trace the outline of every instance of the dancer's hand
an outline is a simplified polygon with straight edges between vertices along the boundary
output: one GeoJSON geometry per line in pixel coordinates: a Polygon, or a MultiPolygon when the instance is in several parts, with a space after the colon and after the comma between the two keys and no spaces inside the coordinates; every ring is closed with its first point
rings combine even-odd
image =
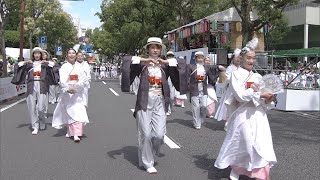
{"type": "Polygon", "coordinates": [[[266,93],[263,93],[259,96],[262,98],[264,98],[266,103],[268,104],[272,102],[274,98],[274,95],[273,94],[269,92],[264,92],[266,93]]]}
{"type": "Polygon", "coordinates": [[[165,59],[158,58],[157,61],[159,64],[169,64],[168,60],[163,60],[165,59]]]}

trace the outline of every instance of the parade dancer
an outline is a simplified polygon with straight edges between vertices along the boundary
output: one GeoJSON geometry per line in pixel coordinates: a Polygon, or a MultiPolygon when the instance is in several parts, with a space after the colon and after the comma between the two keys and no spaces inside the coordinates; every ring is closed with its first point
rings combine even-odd
{"type": "Polygon", "coordinates": [[[164,136],[166,132],[166,113],[170,99],[170,92],[167,79],[170,75],[173,84],[178,90],[182,90],[178,87],[186,87],[181,85],[180,84],[179,73],[177,67],[177,63],[176,59],[172,59],[164,60],[160,58],[161,53],[165,48],[165,46],[160,38],[152,37],[148,39],[147,43],[144,47],[147,51],[149,55],[149,58],[145,58],[125,56],[123,60],[122,71],[122,91],[126,92],[130,92],[130,85],[136,76],[140,77],[140,83],[138,91],[134,115],[137,120],[138,134],[139,150],[138,148],[139,165],[144,167],[148,173],[153,174],[158,172],[154,167],[155,160],[154,158],[154,154],[159,154],[160,147],[163,142],[164,136]]]}
{"type": "Polygon", "coordinates": [[[60,66],[57,62],[57,58],[53,58],[49,61],[53,61],[51,62],[55,63],[53,70],[54,71],[55,79],[56,84],[53,84],[49,86],[49,103],[54,104],[58,102],[58,95],[60,90],[59,87],[58,83],[59,81],[59,72],[60,66]]]}
{"type": "Polygon", "coordinates": [[[231,92],[232,91],[228,90],[230,77],[231,77],[231,73],[235,71],[240,67],[241,61],[241,57],[240,52],[241,54],[241,49],[237,49],[239,48],[235,49],[233,54],[232,55],[231,60],[232,58],[231,64],[227,67],[225,75],[226,75],[226,78],[224,82],[222,82],[224,87],[223,86],[224,92],[222,96],[214,118],[218,120],[219,121],[223,120],[226,121],[225,124],[224,128],[225,132],[227,129],[228,121],[228,115],[233,112],[231,112],[227,110],[227,107],[225,103],[225,100],[230,96],[231,92]]]}
{"type": "Polygon", "coordinates": [[[49,84],[54,84],[54,82],[49,82],[54,80],[54,76],[52,67],[54,66],[54,63],[46,60],[41,60],[42,58],[43,51],[40,47],[35,47],[32,51],[32,60],[19,62],[17,71],[16,76],[17,79],[25,79],[27,74],[27,100],[26,98],[30,118],[31,122],[31,126],[33,130],[32,133],[34,135],[38,134],[38,131],[46,129],[46,116],[45,116],[48,99],[47,95],[49,90],[49,84]]]}
{"type": "Polygon", "coordinates": [[[80,138],[83,134],[83,128],[85,124],[90,123],[88,118],[84,100],[83,101],[84,93],[84,88],[88,86],[89,82],[88,76],[84,72],[81,65],[78,63],[76,63],[76,51],[70,47],[67,52],[67,62],[61,66],[59,71],[60,77],[60,85],[62,89],[62,92],[60,96],[61,100],[59,101],[53,114],[52,127],[59,129],[64,128],[62,127],[67,126],[67,131],[66,138],[73,137],[74,142],[80,142],[80,138]]]}
{"type": "Polygon", "coordinates": [[[231,95],[227,98],[226,103],[228,107],[234,110],[230,117],[227,133],[214,166],[220,169],[224,169],[230,166],[232,169],[230,176],[230,180],[238,180],[240,175],[245,175],[251,178],[255,178],[261,180],[268,180],[270,179],[269,175],[270,167],[276,163],[276,159],[273,147],[272,138],[268,119],[266,113],[267,109],[271,108],[270,104],[273,99],[273,94],[268,92],[261,93],[249,85],[255,82],[259,82],[261,75],[252,72],[253,66],[256,60],[256,56],[254,50],[257,45],[257,39],[253,39],[243,50],[241,67],[232,73],[230,78],[229,87],[231,90],[231,95]]]}
{"type": "MultiPolygon", "coordinates": [[[[214,87],[215,83],[211,81],[211,79],[208,78],[207,81],[207,90],[208,94],[207,99],[207,117],[209,118],[213,118],[213,114],[214,116],[216,106],[215,106],[218,100],[217,101],[217,97],[216,92],[214,87]],[[212,82],[208,82],[210,81],[212,82]]],[[[209,65],[211,64],[210,59],[208,56],[205,60],[205,64],[209,65]]]]}
{"type": "MultiPolygon", "coordinates": [[[[174,97],[175,89],[169,76],[168,81],[168,83],[170,91],[170,102],[168,107],[168,111],[166,113],[167,116],[171,115],[174,101],[174,97]]],[[[166,55],[166,59],[176,58],[175,57],[175,56],[173,52],[172,51],[168,51],[166,55]]]]}
{"type": "Polygon", "coordinates": [[[195,129],[200,129],[206,115],[207,107],[207,98],[208,94],[207,89],[207,79],[210,78],[209,82],[214,83],[215,83],[218,77],[219,72],[224,70],[226,69],[222,66],[212,65],[204,65],[204,61],[205,57],[203,52],[199,51],[195,52],[195,56],[197,64],[188,64],[187,70],[187,74],[189,81],[189,88],[191,100],[192,108],[193,121],[193,125],[195,129]]]}
{"type": "Polygon", "coordinates": [[[101,66],[100,64],[100,79],[104,79],[106,76],[106,70],[107,70],[105,65],[104,62],[101,66]]]}
{"type": "Polygon", "coordinates": [[[87,108],[88,104],[88,92],[90,88],[91,78],[91,72],[89,64],[85,61],[83,60],[84,56],[83,58],[83,54],[82,52],[78,52],[77,55],[77,62],[75,62],[81,66],[81,68],[87,77],[88,81],[89,81],[87,85],[87,86],[84,87],[83,94],[84,95],[83,98],[84,102],[87,108]]]}

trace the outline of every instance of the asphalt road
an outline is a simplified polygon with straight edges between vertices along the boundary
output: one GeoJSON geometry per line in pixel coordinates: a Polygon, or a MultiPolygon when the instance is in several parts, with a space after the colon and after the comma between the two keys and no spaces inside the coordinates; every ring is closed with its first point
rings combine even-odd
{"type": "MultiPolygon", "coordinates": [[[[36,135],[31,135],[27,111],[26,102],[23,101],[8,109],[2,109],[23,98],[23,96],[1,104],[0,127],[1,173],[0,180],[143,180],[147,179],[160,180],[200,180],[204,179],[221,180],[227,180],[231,169],[221,170],[214,168],[213,164],[217,156],[225,135],[223,128],[223,123],[212,119],[207,119],[201,130],[193,129],[191,121],[191,106],[187,102],[185,108],[174,107],[172,115],[167,117],[167,136],[181,148],[172,150],[166,143],[161,150],[162,154],[157,160],[156,168],[159,172],[155,175],[149,175],[142,169],[138,167],[136,122],[132,115],[136,97],[130,93],[121,93],[118,80],[93,81],[89,94],[89,101],[88,114],[91,122],[85,126],[85,135],[79,145],[64,137],[66,130],[58,131],[50,126],[54,105],[49,105],[48,129],[36,135]],[[112,88],[113,92],[108,88],[112,88]]],[[[320,117],[319,112],[286,112],[271,110],[268,114],[273,137],[274,147],[278,162],[271,170],[271,179],[276,180],[320,180],[320,117]]],[[[246,177],[241,177],[240,180],[246,180],[246,177]]]]}

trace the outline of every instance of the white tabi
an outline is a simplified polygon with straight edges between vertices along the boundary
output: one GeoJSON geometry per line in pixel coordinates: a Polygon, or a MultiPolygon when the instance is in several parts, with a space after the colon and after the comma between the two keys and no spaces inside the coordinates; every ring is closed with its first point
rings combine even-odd
{"type": "Polygon", "coordinates": [[[224,92],[219,102],[219,106],[218,107],[214,118],[218,120],[219,121],[223,120],[227,120],[228,116],[228,114],[232,112],[229,112],[228,113],[227,107],[225,103],[226,99],[231,95],[231,91],[229,90],[228,90],[230,78],[231,77],[231,73],[237,70],[239,68],[233,64],[231,64],[227,67],[226,72],[226,76],[227,76],[226,80],[223,84],[224,88],[224,92]]]}
{"type": "Polygon", "coordinates": [[[246,89],[246,82],[256,82],[262,77],[257,73],[250,72],[240,67],[238,70],[233,72],[230,79],[229,86],[231,94],[226,101],[227,106],[233,110],[233,112],[229,120],[228,130],[214,166],[220,169],[224,169],[230,166],[234,168],[237,167],[253,172],[262,168],[270,167],[276,163],[276,157],[274,152],[270,128],[266,112],[273,105],[269,104],[266,104],[264,100],[260,98],[260,92],[254,92],[252,88],[246,89]]]}
{"type": "Polygon", "coordinates": [[[71,124],[75,122],[79,122],[84,124],[89,123],[89,121],[86,110],[85,105],[83,98],[84,88],[88,86],[89,81],[80,64],[76,63],[73,65],[68,62],[63,64],[59,71],[60,75],[60,84],[62,88],[62,92],[60,96],[62,100],[58,104],[53,114],[52,127],[57,128],[55,129],[60,129],[67,125],[71,124]],[[70,86],[69,83],[69,75],[78,75],[79,80],[75,87],[76,87],[76,93],[72,94],[68,93],[67,91],[70,86]]]}
{"type": "Polygon", "coordinates": [[[86,61],[82,61],[82,63],[81,63],[77,61],[76,63],[80,65],[82,70],[83,70],[87,78],[85,79],[88,79],[88,83],[84,88],[83,95],[83,99],[86,106],[88,106],[88,92],[90,88],[91,76],[91,71],[90,66],[86,61]]]}

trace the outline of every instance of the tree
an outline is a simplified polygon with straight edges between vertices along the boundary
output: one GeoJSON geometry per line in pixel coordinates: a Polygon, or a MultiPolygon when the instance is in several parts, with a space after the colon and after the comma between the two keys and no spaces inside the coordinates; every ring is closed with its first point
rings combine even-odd
{"type": "Polygon", "coordinates": [[[38,35],[43,35],[47,36],[47,49],[52,52],[55,48],[56,45],[62,45],[63,49],[71,47],[76,43],[77,39],[77,31],[74,26],[72,21],[72,17],[68,14],[65,12],[63,12],[61,6],[55,7],[50,6],[43,14],[44,15],[40,17],[38,21],[38,31],[39,29],[38,35]]]}
{"type": "Polygon", "coordinates": [[[286,6],[294,4],[298,2],[298,0],[231,0],[232,5],[234,6],[238,13],[242,21],[242,29],[243,43],[242,41],[243,46],[250,40],[252,39],[254,31],[256,31],[260,29],[265,25],[268,23],[272,23],[276,21],[277,20],[282,18],[282,13],[284,9],[286,6]],[[255,10],[256,11],[258,15],[258,19],[254,20],[251,20],[250,16],[250,12],[254,11],[255,10]]]}
{"type": "Polygon", "coordinates": [[[39,18],[43,17],[43,13],[44,14],[46,10],[51,9],[56,9],[60,7],[61,6],[58,0],[50,0],[52,1],[46,0],[26,0],[26,4],[25,21],[25,27],[24,25],[27,35],[28,33],[29,39],[29,45],[31,50],[33,48],[33,44],[32,39],[34,34],[38,32],[39,22],[39,18]]]}
{"type": "MultiPolygon", "coordinates": [[[[103,29],[101,33],[105,35],[108,39],[104,43],[112,44],[112,48],[106,46],[101,43],[101,49],[107,49],[106,52],[115,54],[120,53],[134,53],[141,52],[143,46],[146,42],[148,37],[154,36],[161,37],[168,31],[200,18],[204,17],[228,7],[232,5],[224,0],[179,0],[175,1],[159,0],[120,0],[114,1],[108,0],[104,0],[101,5],[101,13],[97,13],[103,23],[102,27],[103,29]]],[[[93,42],[96,46],[97,39],[95,37],[93,42]]]]}
{"type": "Polygon", "coordinates": [[[3,58],[3,76],[7,76],[7,62],[5,48],[5,29],[10,17],[10,15],[19,10],[20,1],[18,0],[0,0],[0,40],[1,54],[3,58]]]}

